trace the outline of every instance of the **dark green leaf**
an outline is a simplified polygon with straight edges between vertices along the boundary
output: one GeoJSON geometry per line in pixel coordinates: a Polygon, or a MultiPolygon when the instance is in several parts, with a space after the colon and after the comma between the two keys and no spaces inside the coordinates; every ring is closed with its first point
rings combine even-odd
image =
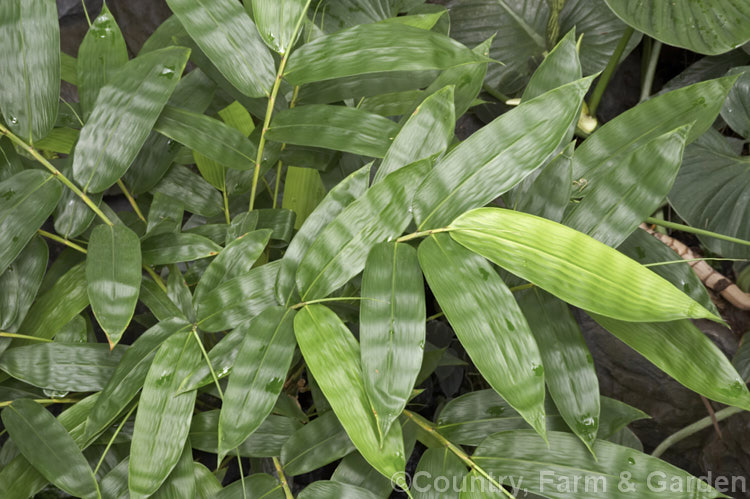
{"type": "Polygon", "coordinates": [[[429,448],[423,454],[417,466],[415,473],[415,479],[412,483],[412,492],[415,499],[459,499],[459,488],[451,485],[460,484],[467,472],[466,465],[450,450],[446,448],[429,448]],[[443,490],[444,479],[448,486],[443,490]]]}
{"type": "Polygon", "coordinates": [[[222,211],[222,201],[220,193],[198,175],[194,173],[189,169],[180,165],[174,165],[154,188],[151,192],[167,195],[179,201],[189,212],[208,217],[216,215],[222,211]]]}
{"type": "Polygon", "coordinates": [[[566,34],[563,38],[544,59],[531,77],[522,95],[521,100],[529,100],[539,96],[546,92],[581,78],[582,72],[575,36],[575,28],[566,34]]]}
{"type": "Polygon", "coordinates": [[[750,138],[750,66],[734,67],[729,71],[729,75],[742,74],[730,91],[724,104],[721,114],[722,118],[726,121],[735,132],[747,139],[750,138]]]}
{"type": "Polygon", "coordinates": [[[334,497],[341,499],[377,499],[378,496],[367,490],[353,485],[327,480],[319,480],[309,485],[301,491],[297,498],[302,499],[326,499],[334,497]]]}
{"type": "Polygon", "coordinates": [[[148,265],[160,265],[190,261],[213,256],[221,252],[222,248],[209,239],[198,234],[182,233],[164,233],[149,237],[143,241],[141,245],[143,264],[148,265]]]}
{"type": "Polygon", "coordinates": [[[526,177],[512,193],[512,205],[513,209],[542,217],[560,223],[569,204],[573,187],[572,180],[572,161],[575,143],[571,142],[566,148],[546,165],[526,177]]]}
{"type": "Polygon", "coordinates": [[[217,494],[215,499],[283,499],[286,497],[279,482],[273,477],[267,474],[261,473],[257,473],[244,478],[244,480],[237,480],[223,489],[217,494]]]}
{"type": "Polygon", "coordinates": [[[309,472],[343,457],[355,450],[355,446],[350,440],[333,411],[329,410],[296,431],[284,444],[281,451],[281,461],[284,466],[284,472],[290,476],[294,476],[309,472]]]}
{"type": "Polygon", "coordinates": [[[252,4],[252,13],[260,34],[267,45],[276,52],[283,55],[293,40],[298,19],[305,14],[304,10],[306,6],[305,0],[282,0],[271,2],[263,0],[253,0],[245,5],[247,9],[252,4]]]}
{"type": "Polygon", "coordinates": [[[34,237],[0,277],[0,329],[9,332],[16,332],[24,319],[36,296],[46,269],[48,260],[48,247],[45,241],[40,237],[34,237]]]}

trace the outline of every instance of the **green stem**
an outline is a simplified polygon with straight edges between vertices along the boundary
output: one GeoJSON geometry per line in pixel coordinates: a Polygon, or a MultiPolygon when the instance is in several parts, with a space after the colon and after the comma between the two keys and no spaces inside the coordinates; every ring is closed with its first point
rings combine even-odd
{"type": "MultiPolygon", "coordinates": [[[[713,418],[709,415],[697,421],[674,433],[668,437],[658,445],[651,455],[654,457],[659,457],[674,444],[700,431],[713,425],[713,418]]],[[[733,415],[743,412],[743,409],[735,407],[728,407],[719,411],[714,414],[716,421],[721,421],[733,415]]]]}
{"type": "Polygon", "coordinates": [[[143,265],[143,269],[148,273],[155,282],[165,293],[167,292],[167,288],[160,276],[150,267],[146,265],[143,265]]]}
{"type": "Polygon", "coordinates": [[[750,241],[740,239],[709,231],[688,226],[651,217],[647,217],[644,221],[647,223],[685,232],[701,235],[739,244],[750,246],[750,241]]]}
{"type": "Polygon", "coordinates": [[[273,462],[277,472],[279,480],[281,484],[285,494],[285,499],[295,499],[290,489],[286,478],[279,460],[277,457],[273,457],[273,462]]]}
{"type": "Polygon", "coordinates": [[[108,225],[112,226],[113,222],[107,217],[93,201],[70,180],[66,177],[45,158],[34,148],[26,143],[14,134],[8,129],[4,125],[0,124],[0,135],[5,135],[13,142],[31,155],[35,159],[46,168],[59,180],[67,187],[73,191],[84,203],[108,225]]]}
{"type": "Polygon", "coordinates": [[[416,424],[445,447],[453,453],[470,468],[478,473],[501,491],[511,499],[515,499],[513,495],[508,491],[489,474],[478,465],[462,450],[436,431],[435,427],[431,423],[420,416],[405,409],[403,413],[416,424]]]}
{"type": "Polygon", "coordinates": [[[501,102],[506,103],[510,98],[501,92],[491,87],[487,84],[484,84],[482,88],[484,92],[489,94],[501,102]]]}
{"type": "Polygon", "coordinates": [[[260,171],[266,139],[266,134],[268,130],[273,112],[276,100],[281,84],[288,59],[298,35],[303,20],[305,19],[311,0],[307,0],[306,4],[298,20],[291,38],[286,48],[282,57],[273,87],[269,96],[268,103],[260,138],[257,153],[250,196],[249,211],[253,211],[260,171]]]}
{"type": "Polygon", "coordinates": [[[147,221],[139,207],[136,201],[120,178],[116,181],[118,186],[126,197],[131,206],[133,207],[134,211],[140,220],[147,224],[147,221]]]}
{"type": "Polygon", "coordinates": [[[748,261],[747,259],[725,258],[694,258],[690,259],[684,259],[669,261],[658,262],[643,264],[644,267],[652,267],[666,265],[682,263],[687,263],[701,261],[729,261],[744,262],[748,261]]]}
{"type": "MultiPolygon", "coordinates": [[[[73,404],[79,402],[81,399],[67,398],[61,398],[57,399],[34,399],[34,402],[41,404],[45,404],[66,403],[73,404]]],[[[0,407],[6,407],[12,404],[13,401],[4,401],[0,403],[0,407]]]]}
{"type": "Polygon", "coordinates": [[[593,92],[588,106],[590,116],[595,117],[598,106],[611,78],[614,73],[631,38],[634,32],[634,28],[628,27],[622,36],[614,52],[610,58],[606,67],[602,73],[593,92]]]}
{"type": "Polygon", "coordinates": [[[91,26],[91,21],[87,9],[86,5],[85,0],[81,0],[82,5],[85,16],[89,27],[91,26]]]}
{"type": "Polygon", "coordinates": [[[546,42],[548,50],[552,50],[556,44],[559,36],[560,30],[559,16],[567,0],[547,0],[550,8],[550,13],[546,29],[546,42]]]}
{"type": "Polygon", "coordinates": [[[114,441],[126,422],[132,414],[136,408],[138,404],[136,402],[119,424],[113,435],[110,439],[99,460],[93,472],[94,476],[97,473],[114,441]]]}
{"type": "Polygon", "coordinates": [[[192,333],[199,346],[206,363],[209,369],[215,384],[218,392],[221,399],[223,399],[223,392],[219,383],[218,375],[217,376],[210,360],[203,344],[200,338],[197,333],[197,327],[192,327],[192,333]]]}
{"type": "Polygon", "coordinates": [[[447,232],[454,230],[454,228],[445,227],[445,228],[432,229],[428,230],[420,231],[409,234],[396,239],[395,243],[402,243],[411,240],[423,237],[427,237],[434,234],[438,233],[447,232]]]}
{"type": "Polygon", "coordinates": [[[243,499],[247,499],[247,492],[245,487],[244,474],[242,466],[241,459],[238,448],[236,450],[235,448],[240,478],[241,484],[243,492],[243,499]]]}
{"type": "Polygon", "coordinates": [[[386,303],[380,300],[374,298],[362,297],[333,297],[329,298],[325,298],[306,301],[301,302],[294,305],[289,308],[295,310],[311,304],[330,302],[343,301],[360,301],[365,300],[376,301],[386,303]]]}
{"type": "Polygon", "coordinates": [[[19,339],[36,341],[47,342],[52,342],[53,340],[45,338],[31,336],[22,334],[6,332],[0,332],[0,337],[5,337],[19,339]]]}
{"type": "Polygon", "coordinates": [[[656,69],[660,53],[662,47],[662,43],[656,40],[653,44],[650,55],[648,66],[645,74],[640,97],[640,102],[647,100],[650,96],[656,69]]]}
{"type": "Polygon", "coordinates": [[[79,245],[57,235],[43,230],[39,228],[37,231],[39,235],[62,244],[82,253],[86,255],[87,250],[79,245]]]}
{"type": "Polygon", "coordinates": [[[282,172],[282,161],[278,161],[276,178],[275,187],[273,195],[273,201],[272,208],[275,209],[277,205],[278,196],[280,187],[280,179],[282,172]]]}
{"type": "Polygon", "coordinates": [[[226,184],[225,187],[222,191],[224,207],[225,218],[227,225],[231,224],[231,216],[229,208],[229,203],[228,196],[226,190],[226,184]]]}

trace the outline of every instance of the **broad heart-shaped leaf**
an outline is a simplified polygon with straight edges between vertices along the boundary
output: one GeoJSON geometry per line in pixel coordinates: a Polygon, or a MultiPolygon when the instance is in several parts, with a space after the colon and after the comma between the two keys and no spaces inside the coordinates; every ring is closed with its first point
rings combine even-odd
{"type": "Polygon", "coordinates": [[[378,170],[373,182],[377,183],[390,173],[413,162],[441,153],[447,148],[453,138],[456,118],[454,106],[454,86],[448,86],[431,95],[418,106],[398,133],[388,150],[378,170]]]}
{"type": "Polygon", "coordinates": [[[49,250],[46,242],[40,237],[34,237],[0,277],[0,331],[17,332],[36,296],[47,267],[49,250]]]}
{"type": "Polygon", "coordinates": [[[398,131],[397,123],[381,116],[345,106],[323,105],[308,105],[286,110],[274,116],[267,133],[267,139],[297,145],[319,147],[347,152],[371,157],[382,158],[392,143],[398,131]]]}
{"type": "Polygon", "coordinates": [[[377,243],[390,238],[399,236],[409,223],[410,215],[409,208],[414,190],[431,166],[431,159],[419,161],[396,171],[371,188],[361,197],[353,202],[337,215],[319,234],[305,255],[297,270],[296,279],[298,289],[303,300],[310,300],[324,297],[344,284],[363,269],[370,249],[377,243]]]}
{"type": "Polygon", "coordinates": [[[329,309],[322,305],[308,305],[299,311],[294,321],[294,329],[297,340],[308,367],[349,437],[366,460],[383,475],[390,478],[397,472],[403,472],[405,465],[404,446],[400,424],[392,425],[388,434],[379,439],[376,419],[369,402],[362,377],[359,344],[341,320],[329,309]]]}
{"type": "Polygon", "coordinates": [[[642,32],[667,44],[680,47],[703,54],[714,55],[727,52],[742,45],[750,39],[750,7],[747,3],[730,0],[714,0],[708,4],[691,0],[675,0],[663,3],[644,0],[605,0],[606,4],[625,22],[642,32]]]}
{"type": "Polygon", "coordinates": [[[420,230],[441,227],[469,209],[485,205],[511,188],[537,168],[555,151],[567,134],[570,127],[578,118],[581,101],[591,82],[591,78],[586,78],[559,87],[525,103],[502,115],[460,144],[438,162],[419,188],[413,202],[414,217],[420,230]]]}
{"type": "Polygon", "coordinates": [[[672,465],[632,449],[600,440],[592,446],[597,459],[571,433],[549,432],[549,447],[528,429],[496,433],[484,440],[472,455],[472,459],[484,470],[503,483],[510,484],[509,477],[523,477],[523,488],[532,493],[555,499],[566,499],[573,497],[580,499],[599,499],[603,497],[618,499],[633,497],[652,499],[714,498],[723,496],[705,483],[672,465]],[[669,485],[675,483],[680,485],[679,491],[673,492],[669,485]]]}
{"type": "Polygon", "coordinates": [[[283,55],[292,42],[295,35],[295,28],[299,19],[305,12],[306,0],[279,0],[271,2],[264,0],[253,0],[245,4],[246,8],[252,7],[252,13],[260,35],[268,46],[276,52],[283,55]]]}
{"type": "Polygon", "coordinates": [[[170,106],[166,106],[154,126],[154,130],[221,164],[226,167],[241,170],[247,170],[253,167],[258,148],[244,134],[220,121],[205,115],[170,106]]]}
{"type": "MultiPolygon", "coordinates": [[[[750,228],[747,223],[750,205],[747,201],[747,184],[750,180],[750,171],[748,167],[750,157],[737,155],[722,137],[716,146],[702,143],[692,144],[686,149],[682,167],[679,172],[669,196],[670,204],[684,221],[691,226],[743,239],[750,237],[750,228]]],[[[750,247],[712,238],[699,236],[703,245],[713,252],[728,258],[750,258],[750,247]]]]}
{"type": "Polygon", "coordinates": [[[380,243],[372,248],[367,258],[362,281],[362,300],[360,308],[360,329],[361,359],[365,389],[375,414],[380,438],[388,434],[390,427],[402,412],[411,395],[422,364],[422,357],[425,339],[425,300],[424,287],[416,250],[407,244],[391,243],[380,243]]]}
{"type": "Polygon", "coordinates": [[[145,379],[136,415],[132,439],[128,481],[131,497],[146,497],[154,493],[164,481],[177,463],[188,435],[196,395],[195,391],[179,394],[175,393],[179,384],[201,360],[201,353],[196,339],[190,330],[171,335],[158,349],[145,379]]]}
{"type": "Polygon", "coordinates": [[[353,452],[355,448],[333,411],[329,410],[297,430],[283,445],[280,458],[286,474],[293,476],[303,474],[326,465],[353,452]]]}
{"type": "MultiPolygon", "coordinates": [[[[514,95],[522,90],[536,67],[542,60],[546,51],[546,28],[550,15],[548,1],[493,0],[463,0],[450,9],[451,27],[451,36],[469,46],[473,46],[496,34],[491,47],[490,56],[504,64],[490,64],[487,73],[487,83],[507,95],[514,95]]],[[[628,25],[618,19],[603,2],[591,2],[587,0],[567,0],[559,18],[560,32],[567,33],[574,27],[578,36],[582,35],[580,55],[584,75],[593,74],[604,69],[628,25]]],[[[632,37],[626,49],[625,55],[638,45],[640,39],[639,35],[632,37]]]]}
{"type": "Polygon", "coordinates": [[[116,345],[132,318],[138,298],[140,285],[142,277],[140,240],[136,234],[126,226],[118,224],[113,226],[102,224],[95,227],[90,236],[86,263],[87,291],[94,315],[105,333],[111,346],[116,345]]]}
{"type": "Polygon", "coordinates": [[[198,234],[186,233],[164,233],[148,237],[142,243],[142,256],[143,264],[150,265],[160,265],[190,261],[218,255],[222,248],[211,240],[198,234]]]}
{"type": "Polygon", "coordinates": [[[26,170],[18,173],[0,183],[0,231],[4,236],[0,241],[0,272],[4,272],[29,242],[52,212],[62,195],[62,185],[51,175],[39,170],[26,170]]]}
{"type": "Polygon", "coordinates": [[[733,68],[729,71],[728,75],[742,74],[730,91],[724,104],[721,115],[734,131],[747,139],[750,138],[750,66],[742,66],[733,68]]]}
{"type": "Polygon", "coordinates": [[[486,62],[487,58],[476,54],[455,40],[435,32],[395,23],[359,25],[334,34],[319,38],[302,46],[291,55],[284,75],[285,79],[295,85],[361,74],[383,72],[445,69],[463,64],[486,62]]]}
{"type": "Polygon", "coordinates": [[[276,73],[272,56],[264,44],[255,25],[240,4],[232,0],[168,0],[167,3],[190,36],[222,74],[236,89],[249,97],[261,97],[268,94],[273,84],[276,73]]]}
{"type": "Polygon", "coordinates": [[[290,301],[295,290],[295,274],[298,266],[307,251],[320,231],[351,203],[362,196],[367,189],[370,177],[371,164],[368,164],[348,176],[332,188],[311,214],[306,219],[289,244],[281,260],[276,286],[277,301],[283,305],[290,305],[290,301]]]}
{"type": "Polygon", "coordinates": [[[716,401],[746,409],[750,407],[750,395],[744,381],[723,353],[695,326],[688,320],[656,323],[629,323],[593,314],[589,314],[603,327],[627,344],[676,380],[690,389],[716,401]]]}
{"type": "Polygon", "coordinates": [[[230,242],[209,265],[204,272],[195,289],[193,302],[198,303],[204,295],[226,281],[249,272],[265,248],[270,238],[272,231],[268,229],[260,229],[242,235],[230,242]]]}
{"type": "Polygon", "coordinates": [[[545,368],[545,379],[551,396],[561,415],[571,429],[590,449],[596,439],[599,422],[600,404],[599,385],[592,358],[579,327],[572,316],[566,304],[549,294],[537,288],[521,291],[518,297],[518,303],[536,340],[545,368]]]}
{"type": "Polygon", "coordinates": [[[454,484],[460,484],[467,473],[467,467],[460,459],[447,448],[428,448],[420,459],[415,472],[415,477],[425,477],[420,481],[412,482],[412,493],[415,499],[459,499],[460,488],[451,486],[454,484]],[[443,477],[448,480],[449,486],[443,491],[443,477]],[[440,482],[436,480],[440,477],[440,482]]]}
{"type": "Polygon", "coordinates": [[[30,399],[18,399],[2,411],[2,421],[14,443],[32,466],[48,480],[67,493],[77,497],[95,497],[100,492],[93,473],[77,444],[68,432],[54,416],[42,406],[30,399]]]}
{"type": "Polygon", "coordinates": [[[117,416],[127,407],[143,385],[156,351],[168,338],[179,332],[189,331],[192,325],[182,318],[175,317],[158,323],[144,333],[128,348],[104,387],[94,406],[91,410],[86,421],[86,441],[96,436],[114,421],[117,416]]]}
{"type": "Polygon", "coordinates": [[[5,0],[0,5],[0,45],[3,49],[0,59],[0,106],[5,122],[14,133],[30,143],[44,138],[53,127],[56,121],[60,91],[60,38],[57,8],[54,0],[5,0]]]}
{"type": "Polygon", "coordinates": [[[525,279],[565,301],[585,310],[621,320],[636,322],[660,322],[688,318],[704,318],[720,321],[718,317],[677,289],[669,282],[615,250],[584,234],[567,227],[536,216],[500,208],[480,208],[462,215],[451,224],[451,235],[456,241],[514,274],[525,279]]]}
{"type": "Polygon", "coordinates": [[[605,124],[581,144],[575,151],[573,166],[573,181],[585,182],[598,168],[616,169],[622,160],[623,155],[631,152],[648,141],[674,130],[679,127],[693,123],[686,141],[689,144],[708,130],[720,112],[723,102],[738,76],[731,76],[702,82],[654,97],[623,113],[605,124]]]}
{"type": "Polygon", "coordinates": [[[429,285],[462,344],[485,380],[517,410],[541,436],[545,439],[544,380],[544,370],[539,350],[527,322],[509,289],[487,261],[463,247],[444,234],[436,234],[423,241],[419,247],[419,262],[429,285]]]}
{"type": "Polygon", "coordinates": [[[181,47],[171,47],[137,57],[123,66],[99,92],[92,112],[81,133],[75,152],[73,167],[74,179],[88,192],[101,192],[113,185],[126,171],[146,140],[162,109],[177,85],[189,55],[189,50],[181,47]]]}
{"type": "Polygon", "coordinates": [[[278,260],[255,268],[246,274],[236,277],[225,282],[204,295],[201,300],[197,302],[198,316],[198,323],[201,329],[208,332],[216,332],[230,329],[257,315],[268,307],[277,304],[273,292],[279,267],[278,260]]]}
{"type": "Polygon", "coordinates": [[[586,234],[614,248],[624,241],[638,226],[643,220],[660,207],[672,186],[682,163],[684,147],[691,125],[687,125],[647,142],[630,153],[621,157],[621,160],[597,169],[588,177],[584,190],[584,197],[567,212],[562,223],[586,234]]]}
{"type": "Polygon", "coordinates": [[[101,390],[109,379],[125,351],[126,347],[117,347],[110,351],[107,345],[100,343],[60,343],[56,342],[40,343],[7,349],[0,358],[0,368],[14,378],[44,389],[66,392],[88,392],[101,390]]]}
{"type": "Polygon", "coordinates": [[[218,453],[221,458],[248,438],[261,424],[267,417],[279,396],[292,360],[295,348],[295,342],[293,321],[295,314],[294,310],[277,306],[267,308],[250,323],[250,333],[245,336],[232,369],[224,395],[218,428],[219,440],[219,448],[218,453]]]}
{"type": "Polygon", "coordinates": [[[91,24],[78,50],[77,65],[78,85],[79,98],[84,121],[86,121],[94,106],[98,93],[116,71],[128,61],[128,53],[126,43],[113,15],[104,3],[98,17],[91,24]]]}

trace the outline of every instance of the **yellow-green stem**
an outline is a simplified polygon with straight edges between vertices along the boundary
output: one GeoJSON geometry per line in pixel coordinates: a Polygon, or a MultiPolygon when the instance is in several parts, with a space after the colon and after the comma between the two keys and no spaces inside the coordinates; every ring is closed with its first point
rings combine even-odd
{"type": "Polygon", "coordinates": [[[295,499],[290,489],[279,460],[277,457],[273,457],[273,462],[277,472],[279,480],[284,491],[286,499],[295,499]]]}
{"type": "Polygon", "coordinates": [[[203,344],[197,332],[197,327],[192,327],[192,333],[195,339],[198,344],[203,356],[212,376],[220,398],[223,399],[223,392],[219,383],[218,375],[217,376],[203,344]]]}
{"type": "Polygon", "coordinates": [[[67,239],[61,237],[55,234],[39,229],[38,234],[44,237],[62,244],[82,253],[86,255],[87,250],[81,246],[67,239]]]}
{"type": "Polygon", "coordinates": [[[165,293],[167,292],[167,288],[160,276],[150,267],[146,265],[143,265],[143,269],[148,273],[155,282],[165,293]]]}
{"type": "Polygon", "coordinates": [[[622,36],[614,52],[610,58],[606,67],[599,78],[588,105],[590,116],[595,117],[598,106],[611,78],[614,73],[631,38],[634,32],[633,27],[628,27],[622,36]]]}
{"type": "Polygon", "coordinates": [[[116,181],[118,186],[126,197],[139,219],[146,223],[147,221],[139,207],[136,201],[120,178],[116,181]]]}
{"type": "Polygon", "coordinates": [[[226,185],[225,187],[222,191],[224,206],[225,219],[227,224],[231,224],[231,213],[230,215],[228,196],[226,190],[226,185]]]}
{"type": "Polygon", "coordinates": [[[93,472],[94,476],[97,473],[114,441],[126,422],[132,414],[137,407],[138,403],[136,402],[133,406],[128,412],[122,420],[116,429],[113,435],[110,439],[101,456],[93,472]]]}
{"type": "Polygon", "coordinates": [[[4,337],[18,339],[37,341],[46,342],[52,342],[53,340],[45,338],[31,336],[22,334],[6,332],[0,332],[0,337],[4,337]]]}
{"type": "MultiPolygon", "coordinates": [[[[34,399],[34,402],[41,404],[52,404],[59,403],[72,404],[76,403],[80,401],[80,399],[68,398],[60,398],[58,399],[34,399]]],[[[0,403],[0,407],[6,407],[12,404],[13,401],[4,401],[0,403]]]]}

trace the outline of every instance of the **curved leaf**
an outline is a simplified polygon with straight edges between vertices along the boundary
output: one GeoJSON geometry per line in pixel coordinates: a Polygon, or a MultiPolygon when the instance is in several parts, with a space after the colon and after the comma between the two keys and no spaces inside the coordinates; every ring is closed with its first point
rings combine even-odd
{"type": "Polygon", "coordinates": [[[135,158],[148,136],[162,109],[177,85],[189,55],[188,48],[170,47],[135,58],[123,66],[100,91],[89,119],[83,128],[76,148],[73,166],[74,178],[87,191],[96,193],[103,191],[112,185],[124,174],[135,158]]]}
{"type": "Polygon", "coordinates": [[[313,146],[348,152],[361,155],[379,158],[383,157],[390,146],[398,130],[397,124],[381,116],[345,106],[321,105],[307,105],[283,111],[274,116],[266,136],[270,140],[304,146],[313,146]]]}
{"type": "Polygon", "coordinates": [[[411,489],[415,499],[459,499],[459,488],[453,484],[459,485],[467,473],[466,465],[450,450],[446,448],[428,448],[421,457],[416,469],[411,489]],[[447,490],[443,490],[443,477],[448,480],[447,490]],[[423,479],[419,480],[420,475],[423,479]]]}
{"type": "Polygon", "coordinates": [[[208,238],[196,234],[186,233],[163,233],[146,238],[141,244],[143,265],[160,265],[190,261],[213,256],[221,252],[222,248],[208,238]]]}
{"type": "Polygon", "coordinates": [[[362,300],[360,310],[360,328],[361,358],[364,385],[378,425],[379,436],[387,435],[392,423],[398,418],[410,398],[421,367],[425,335],[425,302],[424,287],[416,250],[407,244],[381,243],[373,247],[368,255],[362,280],[362,300]]]}
{"type": "Polygon", "coordinates": [[[298,495],[298,499],[327,499],[333,497],[341,499],[377,499],[379,496],[366,489],[352,485],[329,480],[318,480],[304,488],[298,495]]]}
{"type": "Polygon", "coordinates": [[[568,146],[546,165],[537,170],[525,178],[512,192],[510,205],[516,210],[535,215],[557,222],[561,221],[570,202],[573,186],[571,173],[575,142],[571,142],[568,146]]]}
{"type": "Polygon", "coordinates": [[[124,225],[110,226],[102,223],[93,230],[90,237],[86,262],[87,291],[94,315],[105,333],[111,346],[117,344],[132,318],[138,298],[142,278],[140,241],[137,235],[124,225]]]}
{"type": "Polygon", "coordinates": [[[654,38],[670,45],[682,47],[695,52],[711,55],[719,54],[738,47],[750,40],[750,5],[730,0],[715,0],[707,4],[690,0],[676,0],[660,3],[641,0],[605,0],[607,4],[623,21],[654,38]]]}
{"type": "Polygon", "coordinates": [[[742,74],[730,91],[724,104],[721,114],[722,118],[726,121],[735,132],[747,139],[750,138],[750,66],[733,67],[729,72],[728,75],[742,74]]]}
{"type": "Polygon", "coordinates": [[[283,499],[286,497],[278,480],[270,475],[262,473],[257,473],[244,478],[244,480],[237,480],[220,491],[215,497],[215,499],[283,499]]]}
{"type": "Polygon", "coordinates": [[[401,234],[408,224],[410,217],[409,207],[414,190],[431,166],[431,160],[423,160],[398,170],[390,175],[367,191],[362,197],[353,202],[342,211],[319,234],[308,250],[297,269],[296,280],[298,289],[303,300],[322,298],[341,286],[363,269],[370,249],[376,243],[401,234]]]}
{"type": "Polygon", "coordinates": [[[485,57],[476,54],[455,40],[435,32],[395,23],[364,24],[330,35],[319,38],[302,46],[291,55],[284,76],[290,83],[296,85],[356,75],[383,72],[445,69],[463,64],[485,62],[485,57]]]}
{"type": "Polygon", "coordinates": [[[17,332],[20,325],[24,319],[36,296],[47,267],[49,250],[45,241],[40,237],[34,237],[0,277],[0,330],[12,332],[17,332]]]}
{"type": "Polygon", "coordinates": [[[561,299],[585,310],[621,320],[637,322],[656,321],[670,321],[683,318],[704,318],[720,321],[718,317],[677,289],[666,280],[613,249],[582,233],[556,223],[535,216],[499,208],[480,208],[464,214],[453,222],[451,235],[456,241],[520,277],[531,282],[561,299]]]}
{"type": "Polygon", "coordinates": [[[239,350],[226,388],[218,427],[219,443],[218,455],[223,456],[246,440],[261,424],[267,417],[279,396],[292,360],[295,348],[293,320],[295,315],[293,310],[282,307],[269,307],[256,317],[249,326],[253,333],[245,335],[239,350]]]}
{"type": "Polygon", "coordinates": [[[459,339],[479,371],[491,386],[499,393],[544,437],[545,433],[544,388],[544,370],[538,348],[527,322],[510,291],[489,263],[481,257],[469,251],[444,234],[437,234],[423,241],[419,247],[419,262],[429,285],[459,339]]]}
{"type": "Polygon", "coordinates": [[[0,231],[4,236],[0,241],[0,272],[4,272],[26,246],[55,208],[62,194],[62,186],[53,176],[39,170],[26,170],[16,174],[0,183],[0,231]]]}
{"type": "MultiPolygon", "coordinates": [[[[320,104],[327,104],[342,101],[348,99],[356,99],[355,102],[364,97],[380,96],[393,93],[424,88],[431,84],[437,76],[437,71],[391,71],[357,75],[306,84],[301,87],[296,101],[297,105],[320,104]]],[[[468,65],[469,68],[476,65],[468,65]]],[[[362,106],[358,107],[364,110],[362,106]]]]}
{"type": "Polygon", "coordinates": [[[84,121],[87,120],[94,106],[99,91],[119,68],[128,62],[128,53],[125,41],[114,17],[104,2],[100,14],[91,24],[79,48],[77,60],[78,90],[80,103],[84,121]]]}
{"type": "Polygon", "coordinates": [[[262,40],[255,25],[239,4],[232,0],[168,0],[167,3],[190,36],[229,82],[242,93],[250,97],[261,97],[269,93],[275,77],[274,61],[262,40]]]}
{"type": "Polygon", "coordinates": [[[145,497],[153,494],[166,479],[179,460],[188,435],[196,395],[195,391],[175,395],[180,382],[201,359],[200,349],[191,331],[177,332],[164,341],[157,351],[145,379],[136,415],[131,446],[128,481],[131,497],[145,497]]]}
{"type": "Polygon", "coordinates": [[[188,168],[180,165],[174,165],[153,188],[151,192],[169,196],[181,203],[187,211],[206,217],[210,217],[219,214],[222,209],[222,201],[220,193],[207,182],[188,168]]]}
{"type": "Polygon", "coordinates": [[[0,45],[3,49],[0,59],[0,89],[0,109],[10,129],[24,140],[30,143],[44,138],[54,126],[58,111],[58,101],[60,93],[60,34],[56,3],[51,0],[7,0],[0,5],[0,45]]]}
{"type": "Polygon", "coordinates": [[[371,409],[362,378],[359,345],[350,332],[337,316],[323,305],[308,305],[299,311],[294,321],[294,329],[297,340],[308,367],[352,441],[363,456],[373,467],[386,477],[391,477],[397,472],[403,472],[405,464],[403,441],[400,425],[392,425],[388,434],[379,439],[376,419],[371,409]]]}
{"type": "Polygon", "coordinates": [[[544,59],[532,75],[521,97],[522,101],[532,99],[548,91],[576,80],[582,78],[582,70],[575,37],[575,28],[566,34],[544,59]]]}
{"type": "Polygon", "coordinates": [[[283,55],[295,36],[295,29],[298,19],[303,15],[306,4],[304,0],[281,0],[273,2],[262,0],[253,0],[245,5],[247,9],[252,4],[252,13],[260,35],[268,46],[277,53],[283,55]]]}
{"type": "Polygon", "coordinates": [[[438,162],[419,188],[414,198],[414,216],[420,230],[441,227],[469,209],[484,205],[504,193],[541,165],[558,147],[572,125],[578,118],[581,101],[589,86],[592,78],[585,78],[550,91],[525,103],[502,115],[464,141],[438,162]]]}
{"type": "Polygon", "coordinates": [[[329,410],[311,421],[294,433],[284,444],[281,451],[281,461],[284,466],[284,472],[291,476],[303,474],[335,461],[349,454],[355,450],[355,446],[349,438],[334,412],[329,410]]]}

